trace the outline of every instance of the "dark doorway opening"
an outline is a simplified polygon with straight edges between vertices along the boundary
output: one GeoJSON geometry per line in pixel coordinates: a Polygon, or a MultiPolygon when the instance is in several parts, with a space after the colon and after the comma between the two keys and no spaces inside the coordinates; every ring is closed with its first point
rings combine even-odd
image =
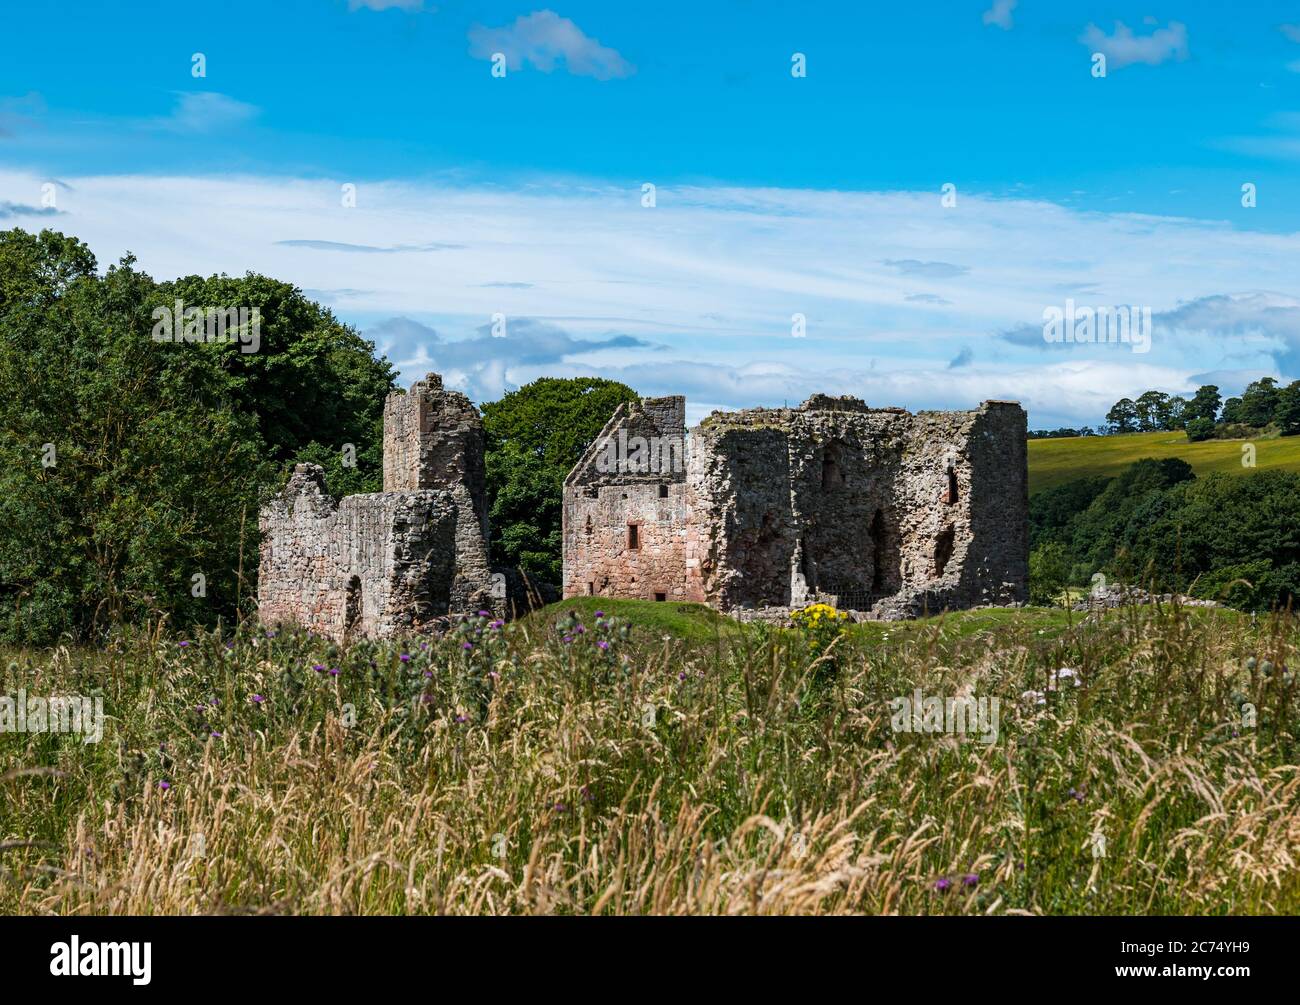
{"type": "Polygon", "coordinates": [[[954,546],[954,529],[949,527],[940,534],[936,542],[935,551],[935,574],[936,578],[942,577],[953,552],[954,546]]]}
{"type": "Polygon", "coordinates": [[[347,582],[345,593],[344,626],[344,641],[351,641],[358,635],[360,627],[362,610],[361,595],[361,582],[358,576],[353,575],[347,582]]]}

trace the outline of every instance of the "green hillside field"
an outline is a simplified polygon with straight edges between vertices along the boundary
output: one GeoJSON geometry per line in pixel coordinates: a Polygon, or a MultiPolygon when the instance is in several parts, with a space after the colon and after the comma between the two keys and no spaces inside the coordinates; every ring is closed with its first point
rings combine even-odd
{"type": "Polygon", "coordinates": [[[1189,444],[1183,431],[1030,440],[1028,446],[1030,494],[1079,478],[1095,475],[1117,475],[1130,464],[1142,458],[1181,458],[1190,463],[1198,476],[1214,471],[1236,474],[1271,468],[1300,469],[1300,436],[1243,440],[1212,440],[1189,444]],[[1256,449],[1255,469],[1243,467],[1243,445],[1253,443],[1256,449]]]}

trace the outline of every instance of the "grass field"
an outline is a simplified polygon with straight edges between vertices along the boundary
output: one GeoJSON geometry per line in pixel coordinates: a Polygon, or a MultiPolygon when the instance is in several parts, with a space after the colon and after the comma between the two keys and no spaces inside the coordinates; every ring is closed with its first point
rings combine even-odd
{"type": "MultiPolygon", "coordinates": [[[[1079,478],[1094,475],[1116,475],[1138,459],[1177,457],[1186,460],[1199,476],[1215,470],[1237,475],[1252,471],[1242,465],[1244,441],[1206,441],[1189,444],[1183,432],[1159,432],[1109,436],[1030,440],[1028,445],[1030,494],[1079,478]]],[[[1256,470],[1272,468],[1300,469],[1300,436],[1252,440],[1256,450],[1256,470]]]]}
{"type": "Polygon", "coordinates": [[[973,611],[915,622],[855,625],[834,640],[763,625],[740,625],[701,607],[583,598],[502,626],[477,618],[446,638],[336,646],[300,633],[139,634],[94,650],[7,652],[0,693],[101,695],[107,716],[101,743],[46,733],[0,733],[0,913],[511,913],[1300,914],[1300,873],[1293,864],[1300,827],[1300,696],[1288,670],[1299,635],[1295,622],[1196,609],[1132,607],[1089,618],[1047,609],[973,611]],[[991,736],[899,729],[894,702],[920,688],[926,695],[998,698],[1001,712],[991,736]]]}

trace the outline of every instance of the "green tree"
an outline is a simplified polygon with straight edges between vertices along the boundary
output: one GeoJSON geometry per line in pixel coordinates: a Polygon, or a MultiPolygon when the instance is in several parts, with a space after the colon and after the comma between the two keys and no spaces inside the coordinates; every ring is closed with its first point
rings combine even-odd
{"type": "Polygon", "coordinates": [[[1030,602],[1038,605],[1049,606],[1060,603],[1062,594],[1067,584],[1068,560],[1064,546],[1058,542],[1048,542],[1033,550],[1030,555],[1029,564],[1029,586],[1030,602]]]}
{"type": "Polygon", "coordinates": [[[1112,433],[1120,434],[1134,432],[1138,427],[1138,413],[1134,402],[1128,398],[1123,398],[1114,404],[1105,417],[1112,433]]]}
{"type": "Polygon", "coordinates": [[[1207,420],[1213,425],[1218,419],[1222,399],[1217,385],[1203,385],[1197,391],[1184,410],[1184,422],[1190,422],[1197,419],[1207,420]]]}
{"type": "Polygon", "coordinates": [[[1251,383],[1243,393],[1240,406],[1240,421],[1257,428],[1269,425],[1273,420],[1278,405],[1279,393],[1276,380],[1271,377],[1265,377],[1251,383]]]}
{"type": "Polygon", "coordinates": [[[1134,403],[1134,407],[1140,431],[1147,432],[1161,429],[1169,408],[1169,396],[1163,392],[1153,391],[1147,391],[1138,397],[1134,403]]]}
{"type": "Polygon", "coordinates": [[[327,488],[336,496],[382,489],[382,427],[384,398],[395,387],[394,372],[388,361],[374,357],[374,346],[290,284],[252,273],[242,277],[187,277],[159,284],[149,306],[171,306],[178,298],[187,306],[257,308],[261,318],[259,351],[247,353],[232,344],[198,344],[185,347],[198,353],[224,383],[224,392],[236,407],[253,415],[272,460],[286,468],[299,461],[317,462],[325,468],[327,488]]]}
{"type": "Polygon", "coordinates": [[[1170,431],[1184,429],[1185,420],[1185,410],[1188,403],[1182,396],[1172,396],[1167,398],[1158,416],[1160,430],[1170,431]]]}
{"type": "Polygon", "coordinates": [[[1281,430],[1281,435],[1288,436],[1300,434],[1300,380],[1292,382],[1278,391],[1278,403],[1274,418],[1281,430]]]}
{"type": "Polygon", "coordinates": [[[94,256],[82,242],[48,230],[37,235],[15,230],[0,233],[0,639],[45,643],[64,633],[83,638],[113,622],[164,614],[180,625],[233,615],[256,591],[258,505],[284,466],[313,449],[339,452],[345,436],[371,472],[340,466],[339,478],[362,484],[376,477],[381,440],[378,409],[391,382],[391,368],[371,355],[370,346],[291,286],[261,276],[194,278],[159,285],[137,269],[130,255],[99,276],[94,256]],[[178,296],[189,307],[260,307],[262,333],[258,353],[241,353],[239,343],[155,341],[155,307],[173,307],[178,296]]]}
{"type": "Polygon", "coordinates": [[[494,564],[521,569],[530,577],[558,585],[561,578],[562,489],[564,480],[620,404],[636,400],[637,394],[623,383],[597,378],[543,378],[482,406],[487,449],[486,468],[494,564]]]}

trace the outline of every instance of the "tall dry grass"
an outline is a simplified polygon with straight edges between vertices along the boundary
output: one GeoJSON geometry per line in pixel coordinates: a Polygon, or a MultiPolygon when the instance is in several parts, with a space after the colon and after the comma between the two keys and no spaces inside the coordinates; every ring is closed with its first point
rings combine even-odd
{"type": "Polygon", "coordinates": [[[687,644],[608,617],[579,625],[552,614],[501,628],[475,618],[452,637],[338,648],[299,633],[122,636],[101,650],[22,654],[0,692],[103,694],[109,717],[101,744],[48,735],[0,735],[0,910],[13,913],[888,913],[1296,913],[1300,911],[1297,681],[1288,669],[1296,633],[1293,622],[1137,606],[1079,624],[1025,610],[984,628],[976,614],[852,630],[818,661],[800,634],[752,626],[687,644]],[[894,732],[890,700],[919,688],[927,695],[1000,697],[999,738],[988,746],[971,737],[894,732]],[[1077,668],[1079,687],[1054,675],[1061,667],[1077,668]]]}

